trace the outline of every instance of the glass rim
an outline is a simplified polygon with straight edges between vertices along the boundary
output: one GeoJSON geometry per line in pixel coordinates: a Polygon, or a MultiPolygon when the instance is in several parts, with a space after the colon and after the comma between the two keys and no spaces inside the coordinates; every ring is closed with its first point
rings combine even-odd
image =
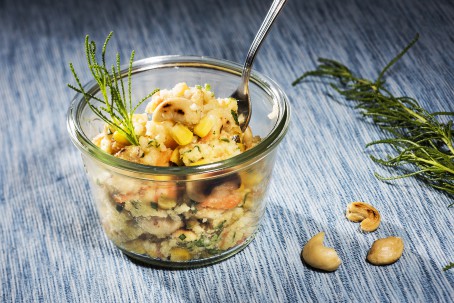
{"type": "MultiPolygon", "coordinates": [[[[67,128],[72,141],[80,151],[89,156],[96,159],[104,164],[122,172],[137,173],[148,175],[170,176],[179,177],[190,175],[209,174],[215,174],[219,172],[236,171],[239,167],[246,166],[261,159],[274,149],[283,138],[288,129],[290,114],[290,110],[287,96],[279,86],[274,81],[258,72],[252,71],[250,81],[273,97],[278,104],[278,117],[275,124],[269,133],[254,147],[237,155],[221,161],[193,166],[152,166],[129,161],[118,158],[103,151],[93,143],[91,139],[86,136],[79,123],[81,114],[88,102],[81,93],[76,93],[71,102],[67,114],[67,128]]],[[[242,66],[235,62],[203,56],[168,55],[151,57],[135,61],[132,66],[132,75],[154,69],[178,67],[197,67],[215,70],[230,74],[237,75],[240,82],[242,66]]],[[[94,79],[83,85],[87,92],[93,94],[99,91],[99,87],[94,79]]],[[[122,66],[120,74],[122,78],[128,72],[128,66],[122,66]]]]}

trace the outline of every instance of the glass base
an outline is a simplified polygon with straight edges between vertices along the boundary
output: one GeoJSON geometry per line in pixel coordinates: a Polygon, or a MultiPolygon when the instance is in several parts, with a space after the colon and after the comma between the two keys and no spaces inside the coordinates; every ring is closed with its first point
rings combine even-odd
{"type": "Polygon", "coordinates": [[[118,247],[123,253],[134,260],[149,266],[165,269],[190,269],[202,267],[218,263],[231,257],[239,252],[249,245],[255,237],[256,233],[255,231],[249,238],[240,245],[233,248],[215,256],[207,258],[187,261],[183,261],[179,262],[152,258],[148,256],[134,253],[125,250],[120,247],[118,247]]]}

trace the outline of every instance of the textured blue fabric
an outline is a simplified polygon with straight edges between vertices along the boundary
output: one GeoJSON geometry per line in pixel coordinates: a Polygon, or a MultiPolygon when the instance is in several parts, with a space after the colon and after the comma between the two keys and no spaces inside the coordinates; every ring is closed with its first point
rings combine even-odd
{"type": "Polygon", "coordinates": [[[258,55],[254,68],[276,80],[287,92],[292,105],[292,124],[280,150],[268,196],[266,216],[255,240],[241,253],[219,264],[199,269],[180,271],[159,270],[135,264],[112,245],[104,235],[93,204],[79,153],[71,144],[65,125],[66,110],[73,94],[65,85],[72,80],[67,63],[72,61],[84,82],[88,81],[83,46],[85,33],[101,43],[111,29],[115,32],[111,47],[125,57],[135,48],[137,59],[155,55],[176,54],[204,55],[241,62],[271,1],[172,0],[168,1],[55,1],[0,0],[0,213],[0,302],[11,302],[452,302],[454,294],[454,270],[443,272],[442,267],[454,259],[453,223],[454,209],[446,206],[454,200],[412,178],[384,184],[373,176],[374,170],[385,175],[396,173],[378,166],[369,159],[369,154],[380,155],[381,148],[364,149],[366,143],[383,137],[384,133],[360,116],[350,105],[332,100],[327,96],[328,88],[317,81],[293,87],[289,84],[303,72],[315,67],[315,59],[320,56],[336,59],[347,64],[364,77],[373,77],[419,31],[421,40],[387,75],[390,90],[398,95],[406,94],[419,99],[424,106],[433,111],[454,110],[454,3],[450,0],[385,0],[381,1],[359,0],[290,0],[258,55]],[[325,243],[337,250],[343,263],[335,273],[319,273],[301,264],[300,253],[303,245],[313,235],[322,230],[326,232],[325,243]],[[364,260],[373,240],[390,235],[401,236],[406,243],[402,259],[390,266],[374,267],[364,260]],[[380,209],[383,219],[378,231],[368,234],[359,233],[358,225],[345,220],[345,207],[351,201],[366,201],[380,209]]]}

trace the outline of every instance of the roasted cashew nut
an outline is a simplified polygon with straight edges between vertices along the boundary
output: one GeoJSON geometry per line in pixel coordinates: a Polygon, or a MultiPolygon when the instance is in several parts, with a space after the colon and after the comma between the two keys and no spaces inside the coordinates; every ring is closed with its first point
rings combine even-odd
{"type": "Polygon", "coordinates": [[[362,231],[369,232],[375,231],[379,227],[380,223],[380,214],[377,209],[375,209],[372,205],[362,202],[351,202],[347,207],[346,216],[350,221],[357,222],[361,222],[360,227],[362,231]]]}
{"type": "Polygon", "coordinates": [[[403,240],[399,237],[389,237],[385,238],[379,239],[374,242],[369,251],[366,259],[373,265],[386,265],[391,264],[397,261],[402,255],[404,249],[404,245],[403,240]]]}
{"type": "Polygon", "coordinates": [[[186,98],[180,97],[175,97],[173,98],[169,98],[159,104],[154,111],[153,114],[152,120],[156,122],[169,121],[179,122],[185,124],[195,125],[199,122],[201,118],[202,108],[202,104],[198,104],[191,100],[186,98]]]}
{"type": "Polygon", "coordinates": [[[323,244],[325,233],[321,232],[314,236],[307,242],[302,251],[302,257],[305,262],[310,266],[314,268],[326,271],[334,271],[341,265],[341,260],[338,256],[336,251],[332,248],[325,247],[323,244]]]}

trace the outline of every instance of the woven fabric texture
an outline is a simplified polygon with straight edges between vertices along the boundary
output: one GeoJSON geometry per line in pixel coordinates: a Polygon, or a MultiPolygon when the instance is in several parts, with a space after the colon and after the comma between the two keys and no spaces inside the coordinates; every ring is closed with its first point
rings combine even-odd
{"type": "MultiPolygon", "coordinates": [[[[209,267],[178,271],[155,269],[132,262],[111,243],[104,234],[95,209],[79,152],[72,144],[66,129],[66,111],[74,94],[65,84],[74,82],[67,63],[73,62],[84,83],[90,80],[85,64],[83,41],[87,33],[100,44],[111,30],[115,32],[110,48],[126,59],[132,50],[136,50],[136,59],[167,54],[201,55],[241,62],[271,2],[258,0],[111,1],[0,0],[0,263],[0,301],[5,302],[454,302],[454,270],[444,272],[442,268],[454,259],[454,208],[447,208],[454,198],[428,187],[414,178],[382,183],[373,174],[393,175],[400,171],[382,168],[370,160],[369,155],[383,155],[383,148],[365,148],[366,143],[387,136],[340,97],[329,98],[330,88],[320,81],[309,81],[292,88],[291,82],[304,72],[314,68],[318,56],[342,61],[363,77],[371,78],[419,32],[420,40],[386,76],[388,88],[395,94],[415,97],[430,111],[454,111],[454,3],[449,0],[385,0],[381,1],[361,0],[289,0],[257,56],[254,69],[276,80],[287,93],[292,107],[291,127],[280,147],[267,199],[268,204],[264,220],[255,239],[247,248],[230,259],[209,267]],[[339,269],[331,274],[315,271],[302,264],[300,254],[305,241],[320,231],[326,231],[325,245],[335,248],[343,262],[339,269]],[[401,260],[389,266],[375,267],[365,261],[367,251],[375,239],[392,235],[404,238],[405,249],[401,260]],[[381,211],[382,223],[376,232],[365,234],[345,218],[346,205],[353,201],[367,201],[381,211]]],[[[114,60],[114,52],[108,54],[108,60],[114,60]]]]}

